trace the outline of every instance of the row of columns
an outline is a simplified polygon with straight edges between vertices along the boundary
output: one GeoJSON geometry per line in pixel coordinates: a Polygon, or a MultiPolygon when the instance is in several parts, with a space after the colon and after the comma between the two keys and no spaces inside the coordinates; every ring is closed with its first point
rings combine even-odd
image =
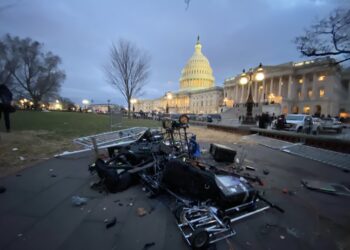
{"type": "MultiPolygon", "coordinates": [[[[249,93],[249,89],[251,86],[254,102],[263,102],[267,100],[269,95],[272,93],[276,96],[281,96],[285,99],[291,99],[295,98],[296,87],[296,83],[291,75],[286,77],[282,76],[278,77],[278,87],[276,91],[275,88],[276,84],[275,79],[277,78],[272,78],[266,79],[261,82],[255,82],[255,81],[251,84],[242,85],[238,84],[234,85],[233,91],[229,96],[233,99],[235,103],[246,103],[249,93]],[[284,85],[287,84],[287,86],[284,85]]],[[[303,75],[302,96],[307,95],[306,77],[303,75]]],[[[314,79],[313,84],[313,89],[316,89],[316,79],[314,79]]]]}

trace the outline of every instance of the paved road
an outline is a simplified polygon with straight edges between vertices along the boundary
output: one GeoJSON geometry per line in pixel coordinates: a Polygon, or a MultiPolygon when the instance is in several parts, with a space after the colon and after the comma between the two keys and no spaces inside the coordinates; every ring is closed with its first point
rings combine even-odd
{"type": "Polygon", "coordinates": [[[289,142],[258,135],[259,134],[253,134],[255,135],[244,136],[243,139],[248,141],[257,143],[273,149],[280,150],[284,152],[296,155],[317,161],[324,163],[346,170],[350,171],[350,154],[342,153],[315,147],[304,145],[301,143],[293,143],[289,142]]]}
{"type": "MultiPolygon", "coordinates": [[[[105,195],[89,189],[90,184],[96,177],[89,174],[86,167],[91,161],[91,155],[82,155],[78,158],[52,159],[20,172],[21,176],[10,176],[0,179],[0,184],[6,187],[7,191],[0,195],[0,249],[143,249],[145,243],[155,242],[154,246],[148,249],[188,249],[177,228],[165,198],[147,199],[139,186],[135,186],[121,193],[105,195]],[[80,208],[71,206],[71,198],[74,194],[90,198],[87,205],[80,208]],[[115,216],[119,222],[113,227],[106,230],[104,220],[115,216]],[[135,210],[139,207],[143,207],[147,210],[154,208],[153,212],[143,217],[138,217],[135,210]],[[53,173],[57,177],[51,177],[53,173]],[[133,206],[127,205],[133,202],[133,206]]],[[[265,184],[266,196],[287,210],[285,214],[272,210],[233,225],[238,235],[217,244],[216,249],[350,249],[350,199],[311,191],[301,187],[300,180],[304,178],[322,180],[350,184],[349,175],[325,164],[288,154],[255,144],[246,144],[247,154],[246,162],[257,169],[256,174],[261,175],[265,184]],[[293,195],[281,192],[283,188],[293,191],[293,195]],[[270,171],[269,175],[262,175],[263,168],[270,171]]]]}

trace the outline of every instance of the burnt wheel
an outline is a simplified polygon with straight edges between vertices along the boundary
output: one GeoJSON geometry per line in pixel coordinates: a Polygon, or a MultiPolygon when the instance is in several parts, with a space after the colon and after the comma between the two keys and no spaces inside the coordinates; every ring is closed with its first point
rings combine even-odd
{"type": "Polygon", "coordinates": [[[190,238],[191,245],[193,249],[204,249],[208,246],[209,242],[209,236],[208,232],[204,229],[200,228],[202,229],[196,229],[192,234],[190,238]]]}

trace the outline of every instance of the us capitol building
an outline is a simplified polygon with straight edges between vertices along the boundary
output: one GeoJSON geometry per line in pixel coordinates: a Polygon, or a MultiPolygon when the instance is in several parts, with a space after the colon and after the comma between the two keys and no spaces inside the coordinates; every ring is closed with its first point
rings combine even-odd
{"type": "Polygon", "coordinates": [[[222,113],[225,118],[236,118],[246,114],[246,102],[251,89],[254,104],[253,116],[266,112],[278,114],[285,113],[300,113],[350,117],[350,69],[344,70],[329,57],[300,62],[290,62],[278,65],[263,66],[265,77],[264,81],[258,82],[254,81],[250,84],[243,85],[239,84],[240,74],[227,78],[224,82],[222,87],[216,86],[212,69],[208,60],[202,53],[202,46],[198,37],[194,52],[181,72],[179,92],[166,92],[161,98],[149,100],[138,100],[134,103],[135,111],[149,112],[154,111],[172,113],[183,113],[206,114],[222,113]]]}
{"type": "Polygon", "coordinates": [[[213,75],[213,71],[207,58],[202,54],[202,47],[198,36],[193,55],[188,61],[185,67],[183,68],[180,80],[180,89],[176,92],[167,92],[160,98],[149,100],[139,100],[134,104],[136,112],[141,110],[147,112],[154,111],[174,113],[184,113],[209,114],[218,113],[223,101],[223,88],[215,85],[215,79],[213,75]]]}

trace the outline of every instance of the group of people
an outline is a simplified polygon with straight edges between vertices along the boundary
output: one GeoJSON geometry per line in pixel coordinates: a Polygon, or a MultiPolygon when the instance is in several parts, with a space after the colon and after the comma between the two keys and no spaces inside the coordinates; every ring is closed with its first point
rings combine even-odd
{"type": "Polygon", "coordinates": [[[272,116],[270,116],[268,112],[265,112],[260,115],[256,116],[256,121],[257,119],[259,128],[263,128],[265,129],[269,126],[271,125],[272,121],[276,118],[274,112],[272,116]]]}
{"type": "Polygon", "coordinates": [[[15,109],[12,105],[13,96],[11,91],[10,91],[6,85],[2,84],[0,84],[0,120],[1,120],[3,115],[6,129],[7,132],[10,132],[10,113],[14,112],[16,110],[15,109]]]}

